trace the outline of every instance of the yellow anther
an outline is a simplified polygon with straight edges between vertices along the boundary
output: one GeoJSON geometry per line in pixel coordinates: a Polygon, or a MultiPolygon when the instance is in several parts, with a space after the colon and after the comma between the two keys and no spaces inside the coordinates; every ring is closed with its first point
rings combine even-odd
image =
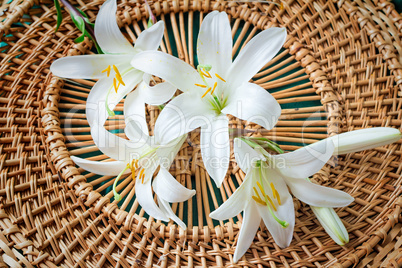
{"type": "Polygon", "coordinates": [[[216,77],[224,82],[225,82],[227,81],[222,78],[222,77],[215,73],[215,75],[216,77]]]}
{"type": "Polygon", "coordinates": [[[258,186],[260,190],[264,197],[266,194],[263,188],[259,182],[257,180],[257,186],[258,186]]]}
{"type": "Polygon", "coordinates": [[[267,194],[266,196],[271,205],[274,209],[276,212],[277,210],[277,209],[272,200],[267,194]]]}
{"type": "Polygon", "coordinates": [[[254,186],[253,188],[254,192],[255,192],[257,197],[261,200],[261,198],[256,188],[254,186]]]}
{"type": "Polygon", "coordinates": [[[215,82],[213,88],[211,92],[211,96],[213,94],[217,86],[217,82],[215,82]]]}
{"type": "Polygon", "coordinates": [[[203,94],[201,98],[203,98],[211,91],[211,87],[209,87],[207,91],[203,94]]]}
{"type": "Polygon", "coordinates": [[[211,76],[209,72],[208,71],[204,71],[207,73],[204,73],[201,69],[200,72],[201,76],[209,78],[211,78],[211,76]]]}
{"type": "Polygon", "coordinates": [[[208,88],[207,87],[206,85],[199,84],[195,84],[196,86],[204,88],[208,88]]]}
{"type": "Polygon", "coordinates": [[[141,169],[139,176],[140,180],[141,178],[142,183],[144,183],[144,176],[145,178],[144,174],[145,170],[143,169],[141,169]]]}
{"type": "Polygon", "coordinates": [[[113,68],[116,74],[116,78],[124,87],[125,85],[125,84],[122,79],[121,75],[118,69],[114,64],[113,67],[113,68]]]}
{"type": "Polygon", "coordinates": [[[266,206],[266,203],[260,199],[254,196],[251,197],[258,203],[262,205],[266,206]]]}
{"type": "Polygon", "coordinates": [[[279,205],[281,205],[281,199],[279,194],[276,190],[275,188],[277,200],[279,205]]]}
{"type": "Polygon", "coordinates": [[[273,183],[271,181],[270,185],[273,193],[273,197],[276,199],[277,199],[279,205],[281,205],[281,201],[280,196],[273,183]]]}
{"type": "Polygon", "coordinates": [[[107,72],[107,77],[109,77],[111,69],[111,68],[110,64],[106,69],[102,71],[102,73],[107,72]]]}
{"type": "Polygon", "coordinates": [[[117,84],[116,86],[116,78],[113,78],[113,86],[115,90],[116,94],[117,93],[119,85],[120,85],[120,82],[118,86],[117,84]]]}
{"type": "Polygon", "coordinates": [[[281,2],[280,5],[280,10],[283,10],[284,8],[283,2],[281,2]]]}

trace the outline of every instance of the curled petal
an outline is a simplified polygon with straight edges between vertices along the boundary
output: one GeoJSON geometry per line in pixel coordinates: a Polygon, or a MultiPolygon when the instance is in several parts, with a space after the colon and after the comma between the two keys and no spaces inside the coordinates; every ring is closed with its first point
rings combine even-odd
{"type": "MultiPolygon", "coordinates": [[[[110,176],[116,176],[125,168],[127,164],[123,161],[115,161],[107,162],[93,161],[78,157],[74,156],[71,156],[71,158],[77,165],[86,170],[93,173],[101,175],[110,176]]],[[[124,174],[127,174],[131,171],[127,170],[124,174]]]]}
{"type": "Polygon", "coordinates": [[[151,185],[151,180],[152,179],[148,178],[142,183],[140,179],[137,178],[135,186],[135,192],[138,202],[148,215],[158,220],[169,221],[169,219],[167,216],[156,204],[153,197],[151,185]]]}
{"type": "Polygon", "coordinates": [[[188,189],[181,184],[165,169],[161,168],[158,173],[158,174],[154,180],[153,185],[153,189],[158,196],[164,200],[174,203],[175,202],[182,202],[187,200],[195,194],[195,190],[188,189]]]}
{"type": "Polygon", "coordinates": [[[166,201],[158,197],[157,199],[160,207],[160,210],[168,217],[174,221],[178,225],[183,229],[186,230],[187,227],[185,223],[178,217],[176,215],[173,211],[169,203],[166,201]]]}
{"type": "Polygon", "coordinates": [[[305,147],[299,149],[294,152],[271,156],[271,165],[276,167],[276,170],[281,173],[284,177],[297,178],[304,179],[314,174],[320,170],[325,165],[332,155],[334,150],[334,146],[332,142],[327,139],[323,140],[315,143],[305,147]]]}
{"type": "Polygon", "coordinates": [[[176,91],[176,87],[167,82],[164,82],[157,84],[153,86],[149,86],[151,77],[149,74],[144,74],[144,75],[143,79],[145,84],[145,88],[142,91],[142,95],[146,103],[152,105],[161,105],[169,101],[173,96],[176,91]]]}
{"type": "Polygon", "coordinates": [[[114,54],[113,53],[123,54],[121,53],[135,53],[134,48],[123,35],[120,30],[117,23],[116,18],[117,5],[116,0],[107,0],[101,7],[97,16],[94,29],[96,39],[103,52],[114,54]]]}
{"type": "Polygon", "coordinates": [[[274,97],[261,87],[255,84],[249,83],[244,83],[238,87],[234,87],[235,90],[228,95],[227,103],[226,107],[222,109],[222,113],[230,114],[244,120],[258,124],[269,130],[276,124],[281,113],[281,109],[280,106],[274,97]]]}
{"type": "Polygon", "coordinates": [[[138,37],[135,44],[134,48],[142,51],[151,50],[157,50],[161,43],[163,35],[164,29],[164,21],[159,21],[153,25],[149,28],[142,32],[138,37]]]}

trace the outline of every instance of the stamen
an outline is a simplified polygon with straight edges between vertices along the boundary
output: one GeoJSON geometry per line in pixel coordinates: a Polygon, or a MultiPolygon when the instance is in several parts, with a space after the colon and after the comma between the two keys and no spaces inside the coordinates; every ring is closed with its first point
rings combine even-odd
{"type": "Polygon", "coordinates": [[[213,94],[217,86],[217,82],[215,82],[213,88],[211,92],[211,96],[213,94]]]}
{"type": "Polygon", "coordinates": [[[120,178],[126,170],[130,168],[130,166],[128,163],[127,165],[119,174],[116,178],[113,184],[113,190],[114,198],[116,201],[120,201],[121,199],[121,195],[119,193],[118,194],[116,190],[117,182],[118,182],[120,178]]]}
{"type": "Polygon", "coordinates": [[[206,88],[208,86],[200,84],[194,84],[199,87],[206,88]]]}
{"type": "Polygon", "coordinates": [[[204,71],[205,71],[207,75],[204,75],[208,78],[212,78],[212,77],[209,72],[210,71],[208,71],[204,69],[204,71]]]}
{"type": "Polygon", "coordinates": [[[261,198],[256,188],[254,186],[253,189],[256,194],[259,200],[260,199],[261,201],[261,198]]]}
{"type": "Polygon", "coordinates": [[[116,73],[116,77],[119,82],[124,86],[125,86],[125,84],[122,79],[122,77],[118,69],[114,64],[113,67],[113,68],[116,73]]]}
{"type": "Polygon", "coordinates": [[[107,77],[109,77],[111,69],[111,68],[110,64],[106,69],[102,71],[102,73],[107,72],[107,77]]]}
{"type": "Polygon", "coordinates": [[[209,87],[207,91],[203,94],[201,98],[203,98],[211,91],[211,87],[209,87]]]}
{"type": "Polygon", "coordinates": [[[253,199],[258,203],[265,206],[267,204],[265,202],[260,199],[256,198],[258,197],[252,196],[253,199]]]}
{"type": "Polygon", "coordinates": [[[113,87],[114,87],[116,94],[118,90],[118,86],[116,84],[116,78],[113,78],[113,87]]]}
{"type": "Polygon", "coordinates": [[[144,177],[146,176],[143,176],[145,171],[144,169],[141,169],[139,176],[140,180],[141,179],[143,185],[144,181],[144,177]]]}
{"type": "Polygon", "coordinates": [[[277,209],[272,200],[267,194],[266,196],[269,202],[274,209],[276,212],[277,210],[277,209]]]}
{"type": "Polygon", "coordinates": [[[280,196],[273,183],[272,184],[272,181],[270,185],[273,193],[273,197],[276,199],[277,199],[279,205],[281,205],[281,201],[280,196]]]}
{"type": "Polygon", "coordinates": [[[264,197],[266,194],[263,188],[259,182],[257,180],[257,184],[260,190],[264,197]]]}
{"type": "Polygon", "coordinates": [[[204,73],[201,69],[200,72],[201,76],[209,78],[211,78],[211,74],[210,76],[209,72],[205,71],[207,73],[204,73]]]}
{"type": "Polygon", "coordinates": [[[215,75],[216,77],[224,82],[225,82],[227,81],[222,78],[222,77],[215,73],[215,75]]]}

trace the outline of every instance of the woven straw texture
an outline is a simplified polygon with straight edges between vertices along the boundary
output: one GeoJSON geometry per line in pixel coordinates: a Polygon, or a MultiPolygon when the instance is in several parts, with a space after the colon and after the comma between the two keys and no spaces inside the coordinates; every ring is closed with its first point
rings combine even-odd
{"type": "MultiPolygon", "coordinates": [[[[289,248],[282,249],[277,246],[262,223],[249,250],[237,264],[233,263],[234,248],[242,216],[223,222],[213,221],[207,215],[228,198],[243,180],[244,175],[233,160],[223,186],[218,190],[203,167],[199,147],[199,131],[192,132],[176,158],[170,172],[186,187],[196,189],[197,195],[186,202],[172,205],[174,212],[188,224],[185,232],[172,222],[166,223],[148,218],[135,199],[134,183],[130,177],[123,178],[117,187],[124,199],[116,204],[110,191],[114,177],[92,174],[76,167],[69,156],[75,155],[94,160],[108,160],[98,150],[91,139],[84,111],[86,97],[95,81],[83,80],[62,80],[50,74],[49,67],[53,60],[70,55],[90,54],[93,44],[88,40],[77,45],[74,41],[80,34],[65,11],[62,26],[55,34],[56,11],[51,0],[15,0],[2,6],[0,29],[2,45],[0,53],[0,127],[2,134],[0,138],[0,267],[241,267],[402,267],[401,164],[401,142],[371,150],[338,157],[312,178],[317,183],[346,191],[356,199],[350,206],[336,210],[350,233],[350,243],[342,247],[335,244],[325,232],[308,206],[295,199],[296,219],[294,238],[289,248]]],[[[277,98],[283,109],[278,125],[271,131],[263,130],[257,125],[231,118],[230,127],[249,129],[250,135],[267,137],[278,142],[284,150],[290,151],[334,134],[362,128],[386,126],[402,129],[402,52],[401,39],[402,19],[388,1],[323,1],[298,0],[283,1],[283,9],[274,4],[207,0],[150,1],[154,15],[167,23],[161,50],[196,65],[195,43],[201,19],[211,10],[226,11],[231,21],[235,55],[260,30],[275,26],[287,27],[288,38],[281,52],[254,77],[253,81],[268,90],[277,98]]],[[[117,18],[123,32],[133,42],[146,25],[148,14],[143,1],[121,1],[118,6],[117,18]]],[[[83,1],[71,2],[82,9],[93,21],[103,1],[83,1]]],[[[121,112],[106,122],[106,127],[123,136],[124,120],[121,112]]],[[[151,132],[159,111],[158,107],[146,107],[151,132]]],[[[117,106],[117,111],[123,111],[123,102],[117,106]]]]}

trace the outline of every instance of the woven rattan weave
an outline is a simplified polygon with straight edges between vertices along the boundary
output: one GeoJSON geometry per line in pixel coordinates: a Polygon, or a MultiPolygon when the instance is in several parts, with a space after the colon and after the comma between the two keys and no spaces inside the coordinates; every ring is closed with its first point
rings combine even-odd
{"type": "MultiPolygon", "coordinates": [[[[94,160],[108,159],[98,151],[91,139],[84,111],[86,97],[94,81],[62,80],[50,74],[49,67],[53,60],[67,55],[91,54],[92,42],[73,43],[79,32],[66,13],[59,31],[55,33],[56,11],[51,0],[15,0],[2,6],[0,29],[1,36],[0,97],[0,143],[0,267],[210,267],[402,267],[402,219],[401,215],[402,151],[401,143],[343,156],[333,160],[333,166],[326,165],[313,179],[317,183],[344,190],[356,198],[350,206],[336,210],[350,233],[350,243],[342,247],[334,243],[319,224],[309,207],[296,200],[296,224],[293,242],[287,249],[278,248],[262,223],[250,249],[237,264],[233,263],[234,247],[242,216],[226,222],[213,221],[207,215],[230,196],[245,176],[233,160],[222,189],[217,189],[205,171],[200,156],[197,131],[192,132],[176,158],[171,173],[186,187],[196,189],[197,195],[185,203],[173,204],[173,209],[188,225],[186,232],[174,224],[149,219],[136,201],[132,180],[127,176],[118,186],[124,197],[120,203],[114,202],[110,188],[114,178],[90,173],[76,168],[69,155],[78,155],[94,160]]],[[[231,127],[249,129],[249,135],[262,135],[279,142],[284,150],[293,150],[305,143],[311,143],[337,133],[363,128],[385,126],[402,129],[402,52],[401,39],[402,19],[388,1],[283,1],[283,6],[259,2],[163,0],[150,2],[155,15],[166,22],[166,32],[160,49],[192,64],[196,64],[195,41],[201,20],[209,10],[226,11],[230,17],[235,41],[233,55],[260,30],[274,26],[287,27],[288,37],[283,49],[253,80],[265,88],[277,98],[283,109],[279,124],[271,131],[262,130],[259,126],[231,118],[231,127]]],[[[142,0],[119,2],[117,17],[119,24],[129,40],[133,42],[146,25],[148,14],[142,0]]],[[[84,10],[93,21],[103,1],[78,1],[72,3],[84,10]]],[[[107,128],[118,133],[125,127],[122,113],[106,121],[107,128]]],[[[147,115],[151,130],[159,112],[158,107],[147,107],[147,115]]],[[[123,111],[121,102],[116,111],[123,111]]]]}

